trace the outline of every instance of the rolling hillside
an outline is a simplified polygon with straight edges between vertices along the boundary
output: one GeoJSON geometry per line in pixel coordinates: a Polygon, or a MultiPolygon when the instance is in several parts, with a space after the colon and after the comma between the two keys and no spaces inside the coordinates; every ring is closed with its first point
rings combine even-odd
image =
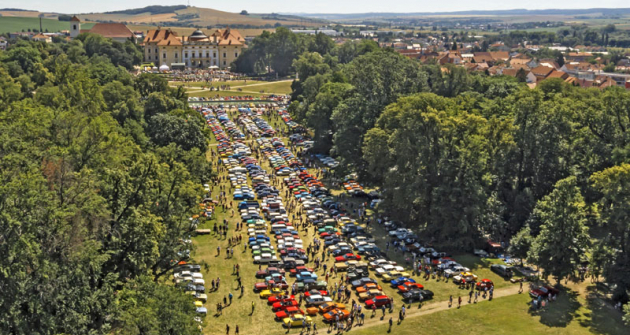
{"type": "Polygon", "coordinates": [[[202,27],[224,25],[257,27],[272,26],[279,24],[289,26],[320,26],[325,21],[320,19],[310,18],[304,18],[293,16],[273,14],[256,14],[244,15],[216,10],[208,8],[177,6],[153,6],[144,8],[104,13],[100,13],[78,14],[82,20],[97,21],[108,21],[125,22],[129,24],[140,25],[148,24],[153,25],[160,24],[166,26],[200,26],[202,27]]]}

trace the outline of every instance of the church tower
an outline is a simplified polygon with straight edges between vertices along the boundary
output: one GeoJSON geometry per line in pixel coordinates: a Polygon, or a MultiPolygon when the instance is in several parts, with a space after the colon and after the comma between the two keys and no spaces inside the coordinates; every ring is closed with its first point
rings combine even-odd
{"type": "Polygon", "coordinates": [[[80,33],[80,27],[81,23],[80,19],[76,17],[76,15],[72,17],[70,21],[70,37],[72,38],[76,38],[80,33]]]}

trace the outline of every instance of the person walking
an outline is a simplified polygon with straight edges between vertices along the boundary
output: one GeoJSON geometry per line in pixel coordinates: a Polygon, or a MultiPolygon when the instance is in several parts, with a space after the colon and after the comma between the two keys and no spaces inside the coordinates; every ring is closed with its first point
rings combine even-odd
{"type": "Polygon", "coordinates": [[[374,303],[372,306],[372,317],[374,317],[376,313],[376,306],[374,303]]]}
{"type": "Polygon", "coordinates": [[[470,292],[469,290],[469,298],[468,303],[471,303],[473,294],[473,293],[472,289],[470,292]]]}
{"type": "Polygon", "coordinates": [[[236,325],[235,330],[235,334],[238,335],[239,333],[239,327],[240,326],[236,325]]]}
{"type": "Polygon", "coordinates": [[[448,306],[449,308],[452,307],[453,300],[453,296],[451,295],[450,294],[449,300],[449,304],[448,306]]]}
{"type": "Polygon", "coordinates": [[[458,308],[460,308],[461,307],[462,299],[460,295],[458,298],[458,308]]]}
{"type": "Polygon", "coordinates": [[[233,304],[232,303],[233,295],[230,291],[228,296],[229,298],[229,305],[233,304]]]}
{"type": "Polygon", "coordinates": [[[230,329],[229,325],[226,324],[226,335],[228,335],[230,333],[230,329]]]}
{"type": "Polygon", "coordinates": [[[523,291],[523,283],[521,280],[520,285],[518,292],[520,295],[523,291]]]}
{"type": "Polygon", "coordinates": [[[255,303],[256,302],[252,301],[252,310],[251,314],[253,314],[255,309],[255,303]]]}
{"type": "Polygon", "coordinates": [[[393,323],[393,319],[394,318],[390,317],[389,322],[389,328],[388,332],[391,332],[391,330],[393,323]]]}

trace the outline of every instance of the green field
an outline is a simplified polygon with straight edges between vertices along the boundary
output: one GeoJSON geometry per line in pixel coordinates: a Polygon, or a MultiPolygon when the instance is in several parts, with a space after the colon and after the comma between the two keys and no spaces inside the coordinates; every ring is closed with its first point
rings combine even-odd
{"type": "MultiPolygon", "coordinates": [[[[0,17],[0,33],[18,32],[36,29],[39,30],[39,18],[25,17],[0,17]]],[[[42,19],[42,27],[44,31],[48,30],[48,32],[58,32],[62,30],[70,30],[70,23],[65,21],[60,21],[52,19],[42,19]]],[[[84,29],[89,29],[95,24],[91,23],[82,23],[81,28],[84,29]]]]}

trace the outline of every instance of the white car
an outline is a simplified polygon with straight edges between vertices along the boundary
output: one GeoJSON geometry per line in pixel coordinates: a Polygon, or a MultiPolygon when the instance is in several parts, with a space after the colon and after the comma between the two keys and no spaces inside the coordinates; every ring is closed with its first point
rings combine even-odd
{"type": "Polygon", "coordinates": [[[306,298],[306,305],[308,306],[312,306],[321,305],[326,303],[330,303],[333,301],[332,298],[326,296],[316,295],[310,295],[312,296],[306,298]]]}

